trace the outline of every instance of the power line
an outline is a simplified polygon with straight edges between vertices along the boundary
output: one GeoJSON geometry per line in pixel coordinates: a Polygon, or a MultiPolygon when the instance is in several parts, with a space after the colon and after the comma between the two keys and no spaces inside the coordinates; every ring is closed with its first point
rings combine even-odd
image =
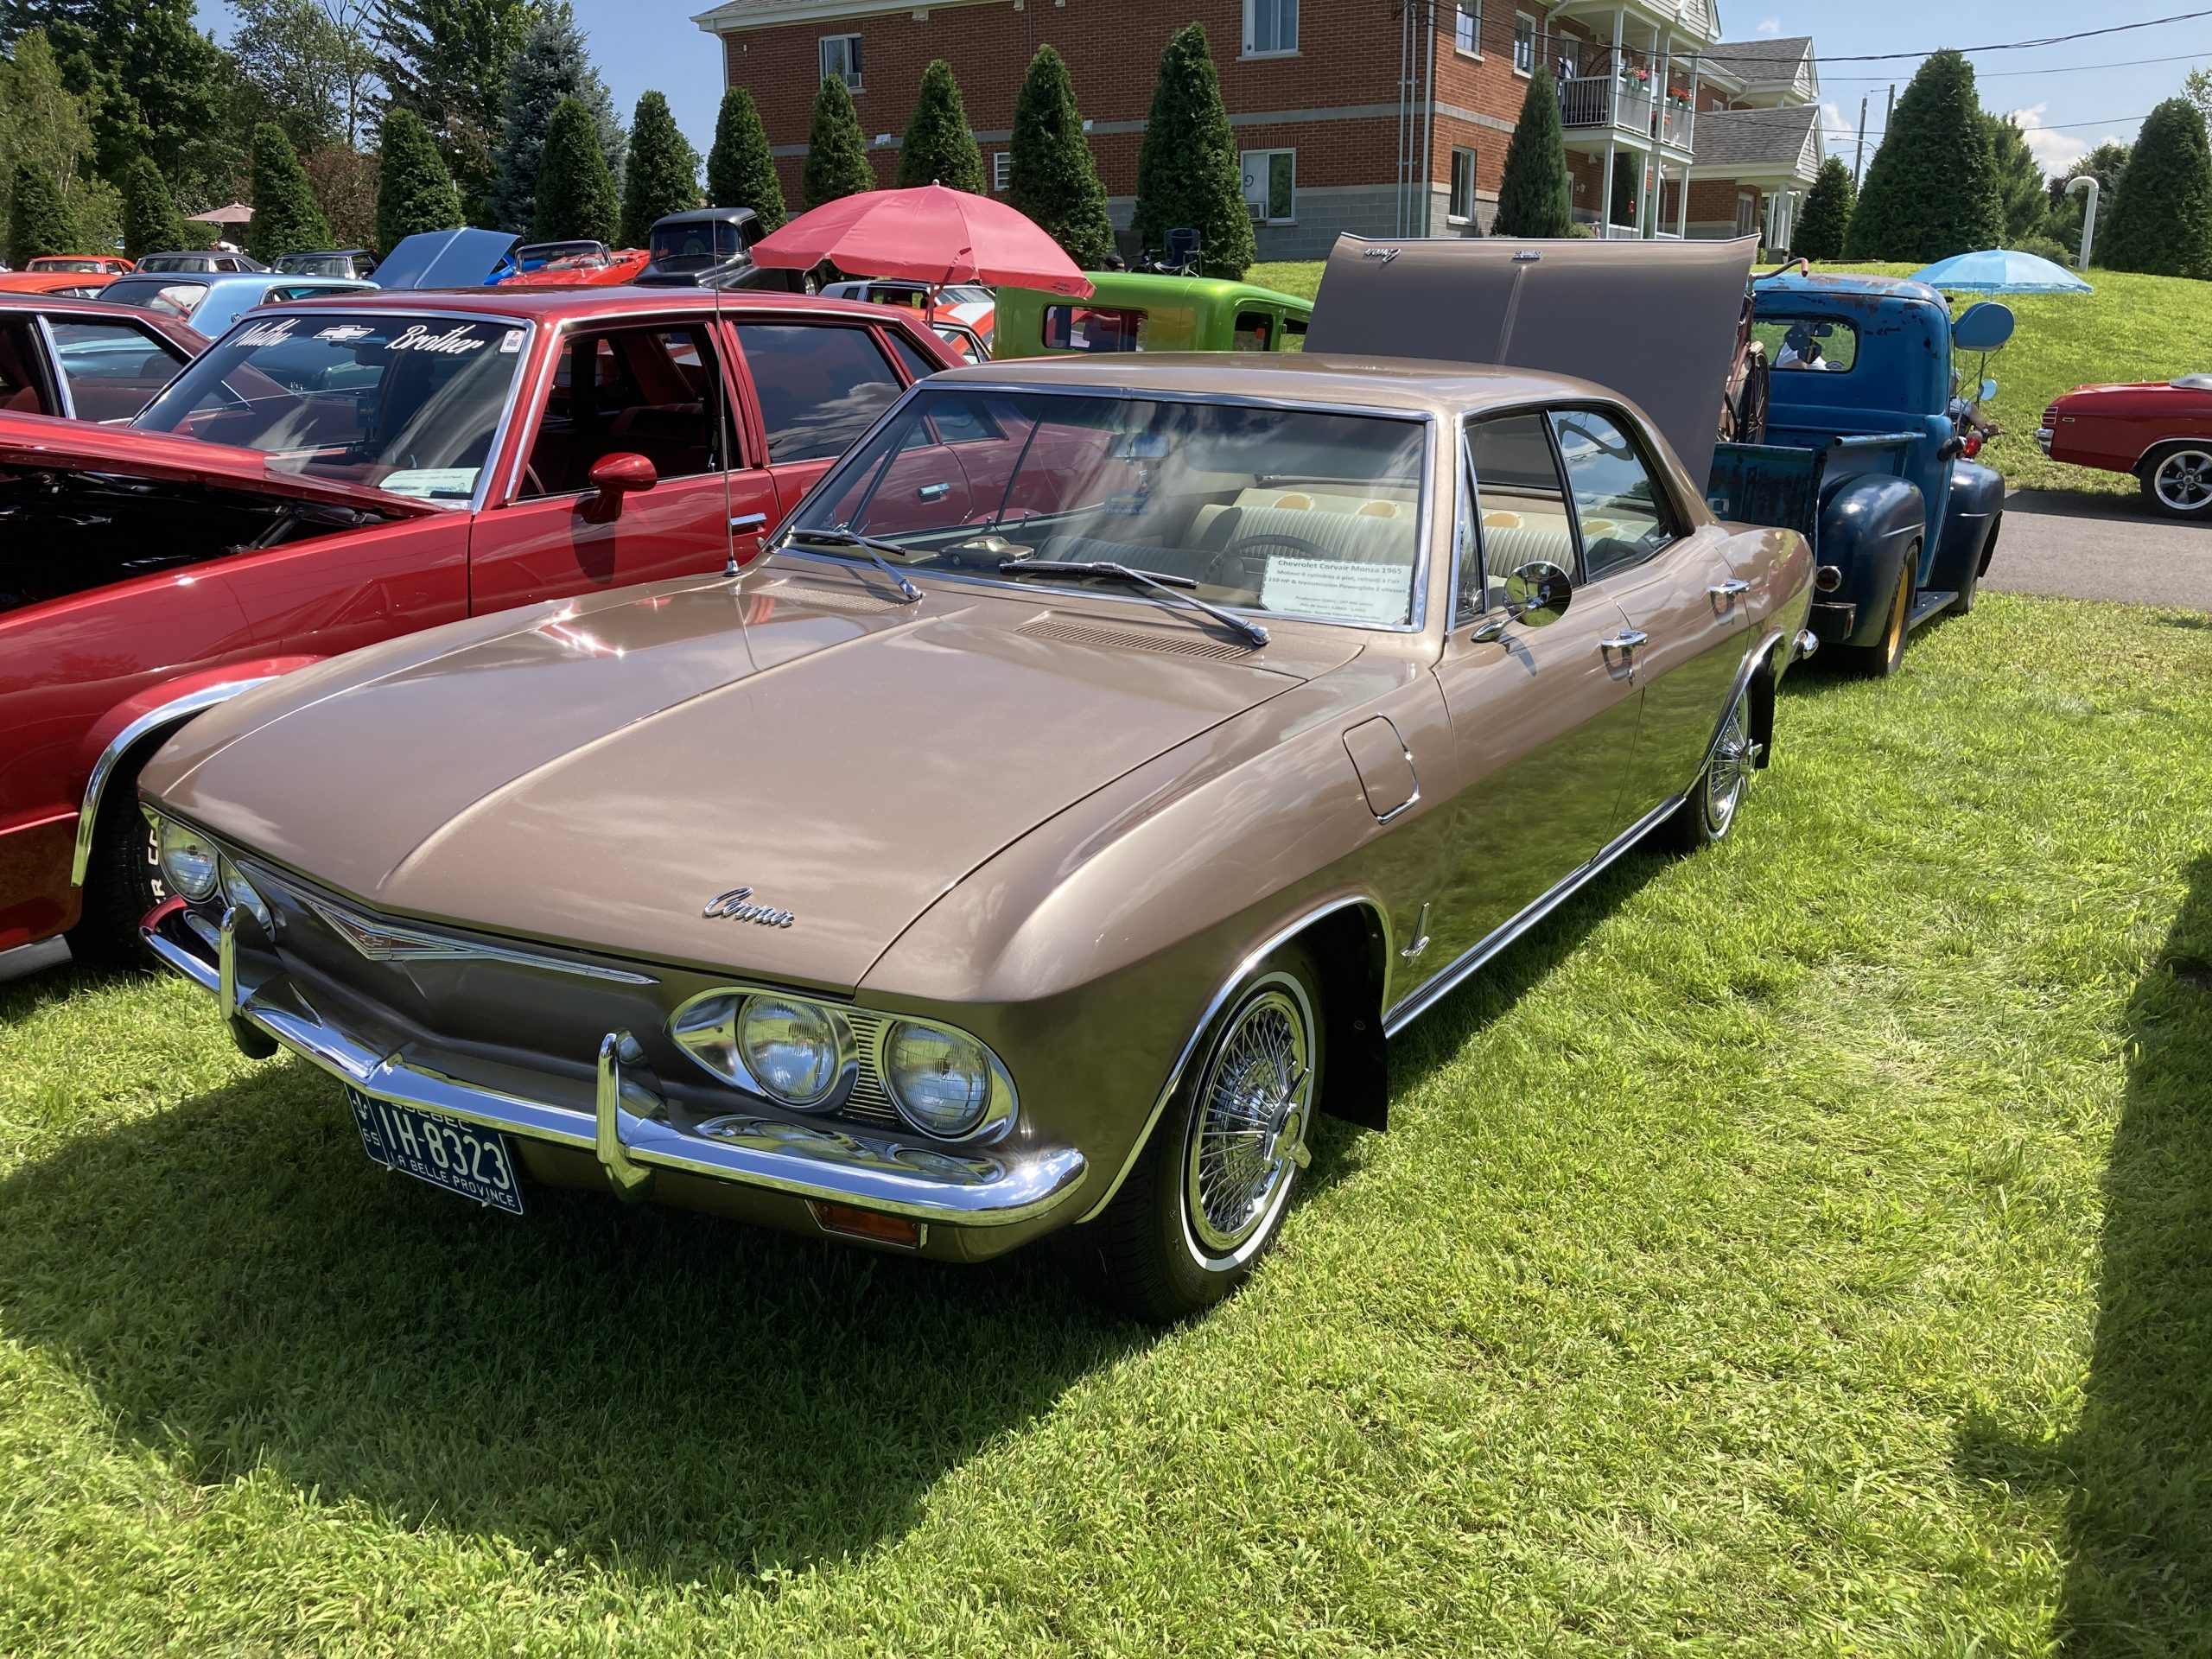
{"type": "MultiPolygon", "coordinates": [[[[2186,21],[2212,17],[2212,10],[2203,10],[2139,22],[2038,38],[1955,48],[1965,54],[2004,50],[2025,49],[2050,46],[2186,21]]],[[[1891,61],[1921,59],[1933,54],[1931,51],[1910,51],[1880,54],[1821,55],[1823,63],[1891,61]]]]}
{"type": "MultiPolygon", "coordinates": [[[[2202,53],[2190,53],[2167,56],[2088,65],[2064,65],[2009,71],[1977,71],[1977,79],[2044,75],[2063,73],[2075,73],[2204,60],[2208,54],[2202,53]]],[[[1847,84],[1881,84],[1891,78],[1886,74],[1856,77],[1823,77],[1824,80],[1847,84]]]]}

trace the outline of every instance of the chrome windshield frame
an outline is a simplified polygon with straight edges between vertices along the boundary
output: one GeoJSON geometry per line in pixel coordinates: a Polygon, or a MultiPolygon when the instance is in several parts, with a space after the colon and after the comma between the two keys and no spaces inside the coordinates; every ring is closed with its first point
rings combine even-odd
{"type": "MultiPolygon", "coordinates": [[[[921,394],[958,390],[1001,395],[1082,397],[1252,408],[1372,418],[1420,425],[1423,429],[1420,507],[1414,526],[1416,559],[1410,574],[1412,590],[1408,622],[1385,624],[1217,602],[1237,616],[1405,635],[1420,635],[1427,631],[1437,483],[1439,417],[1434,411],[1420,408],[1327,402],[1311,399],[1118,386],[1090,388],[980,379],[943,384],[923,378],[912,384],[808,490],[785,519],[768,550],[772,556],[793,555],[856,562],[830,549],[794,544],[784,539],[784,529],[797,526],[809,506],[859,466],[868,446],[921,394]]],[[[1035,583],[992,574],[924,566],[907,570],[912,578],[1037,593],[1035,583]]],[[[1111,595],[1137,603],[1149,602],[1131,595],[1111,595]]]]}

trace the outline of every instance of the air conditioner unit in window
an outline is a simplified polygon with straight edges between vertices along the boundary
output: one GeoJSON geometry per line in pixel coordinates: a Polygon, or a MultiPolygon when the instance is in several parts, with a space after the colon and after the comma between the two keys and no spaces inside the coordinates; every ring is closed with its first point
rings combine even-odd
{"type": "Polygon", "coordinates": [[[1245,204],[1249,218],[1255,223],[1264,223],[1268,216],[1265,204],[1248,200],[1245,204]]]}

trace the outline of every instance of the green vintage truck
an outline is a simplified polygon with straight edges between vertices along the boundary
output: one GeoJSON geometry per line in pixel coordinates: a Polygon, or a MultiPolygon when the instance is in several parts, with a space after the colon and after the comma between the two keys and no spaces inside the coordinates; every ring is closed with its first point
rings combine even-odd
{"type": "Polygon", "coordinates": [[[1089,299],[1076,300],[1035,289],[999,288],[992,356],[1000,359],[1049,354],[1143,351],[1270,351],[1301,349],[1313,307],[1308,301],[1244,283],[1222,279],[1122,272],[1086,271],[1096,290],[1089,299]]]}

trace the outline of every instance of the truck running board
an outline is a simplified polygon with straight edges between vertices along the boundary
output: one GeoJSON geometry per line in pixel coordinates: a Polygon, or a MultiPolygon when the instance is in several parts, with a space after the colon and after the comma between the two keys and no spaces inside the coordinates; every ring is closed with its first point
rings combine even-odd
{"type": "Polygon", "coordinates": [[[1958,597],[1957,591],[1923,588],[1916,595],[1908,622],[1909,628],[1917,627],[1931,617],[1951,605],[1958,597]]]}

